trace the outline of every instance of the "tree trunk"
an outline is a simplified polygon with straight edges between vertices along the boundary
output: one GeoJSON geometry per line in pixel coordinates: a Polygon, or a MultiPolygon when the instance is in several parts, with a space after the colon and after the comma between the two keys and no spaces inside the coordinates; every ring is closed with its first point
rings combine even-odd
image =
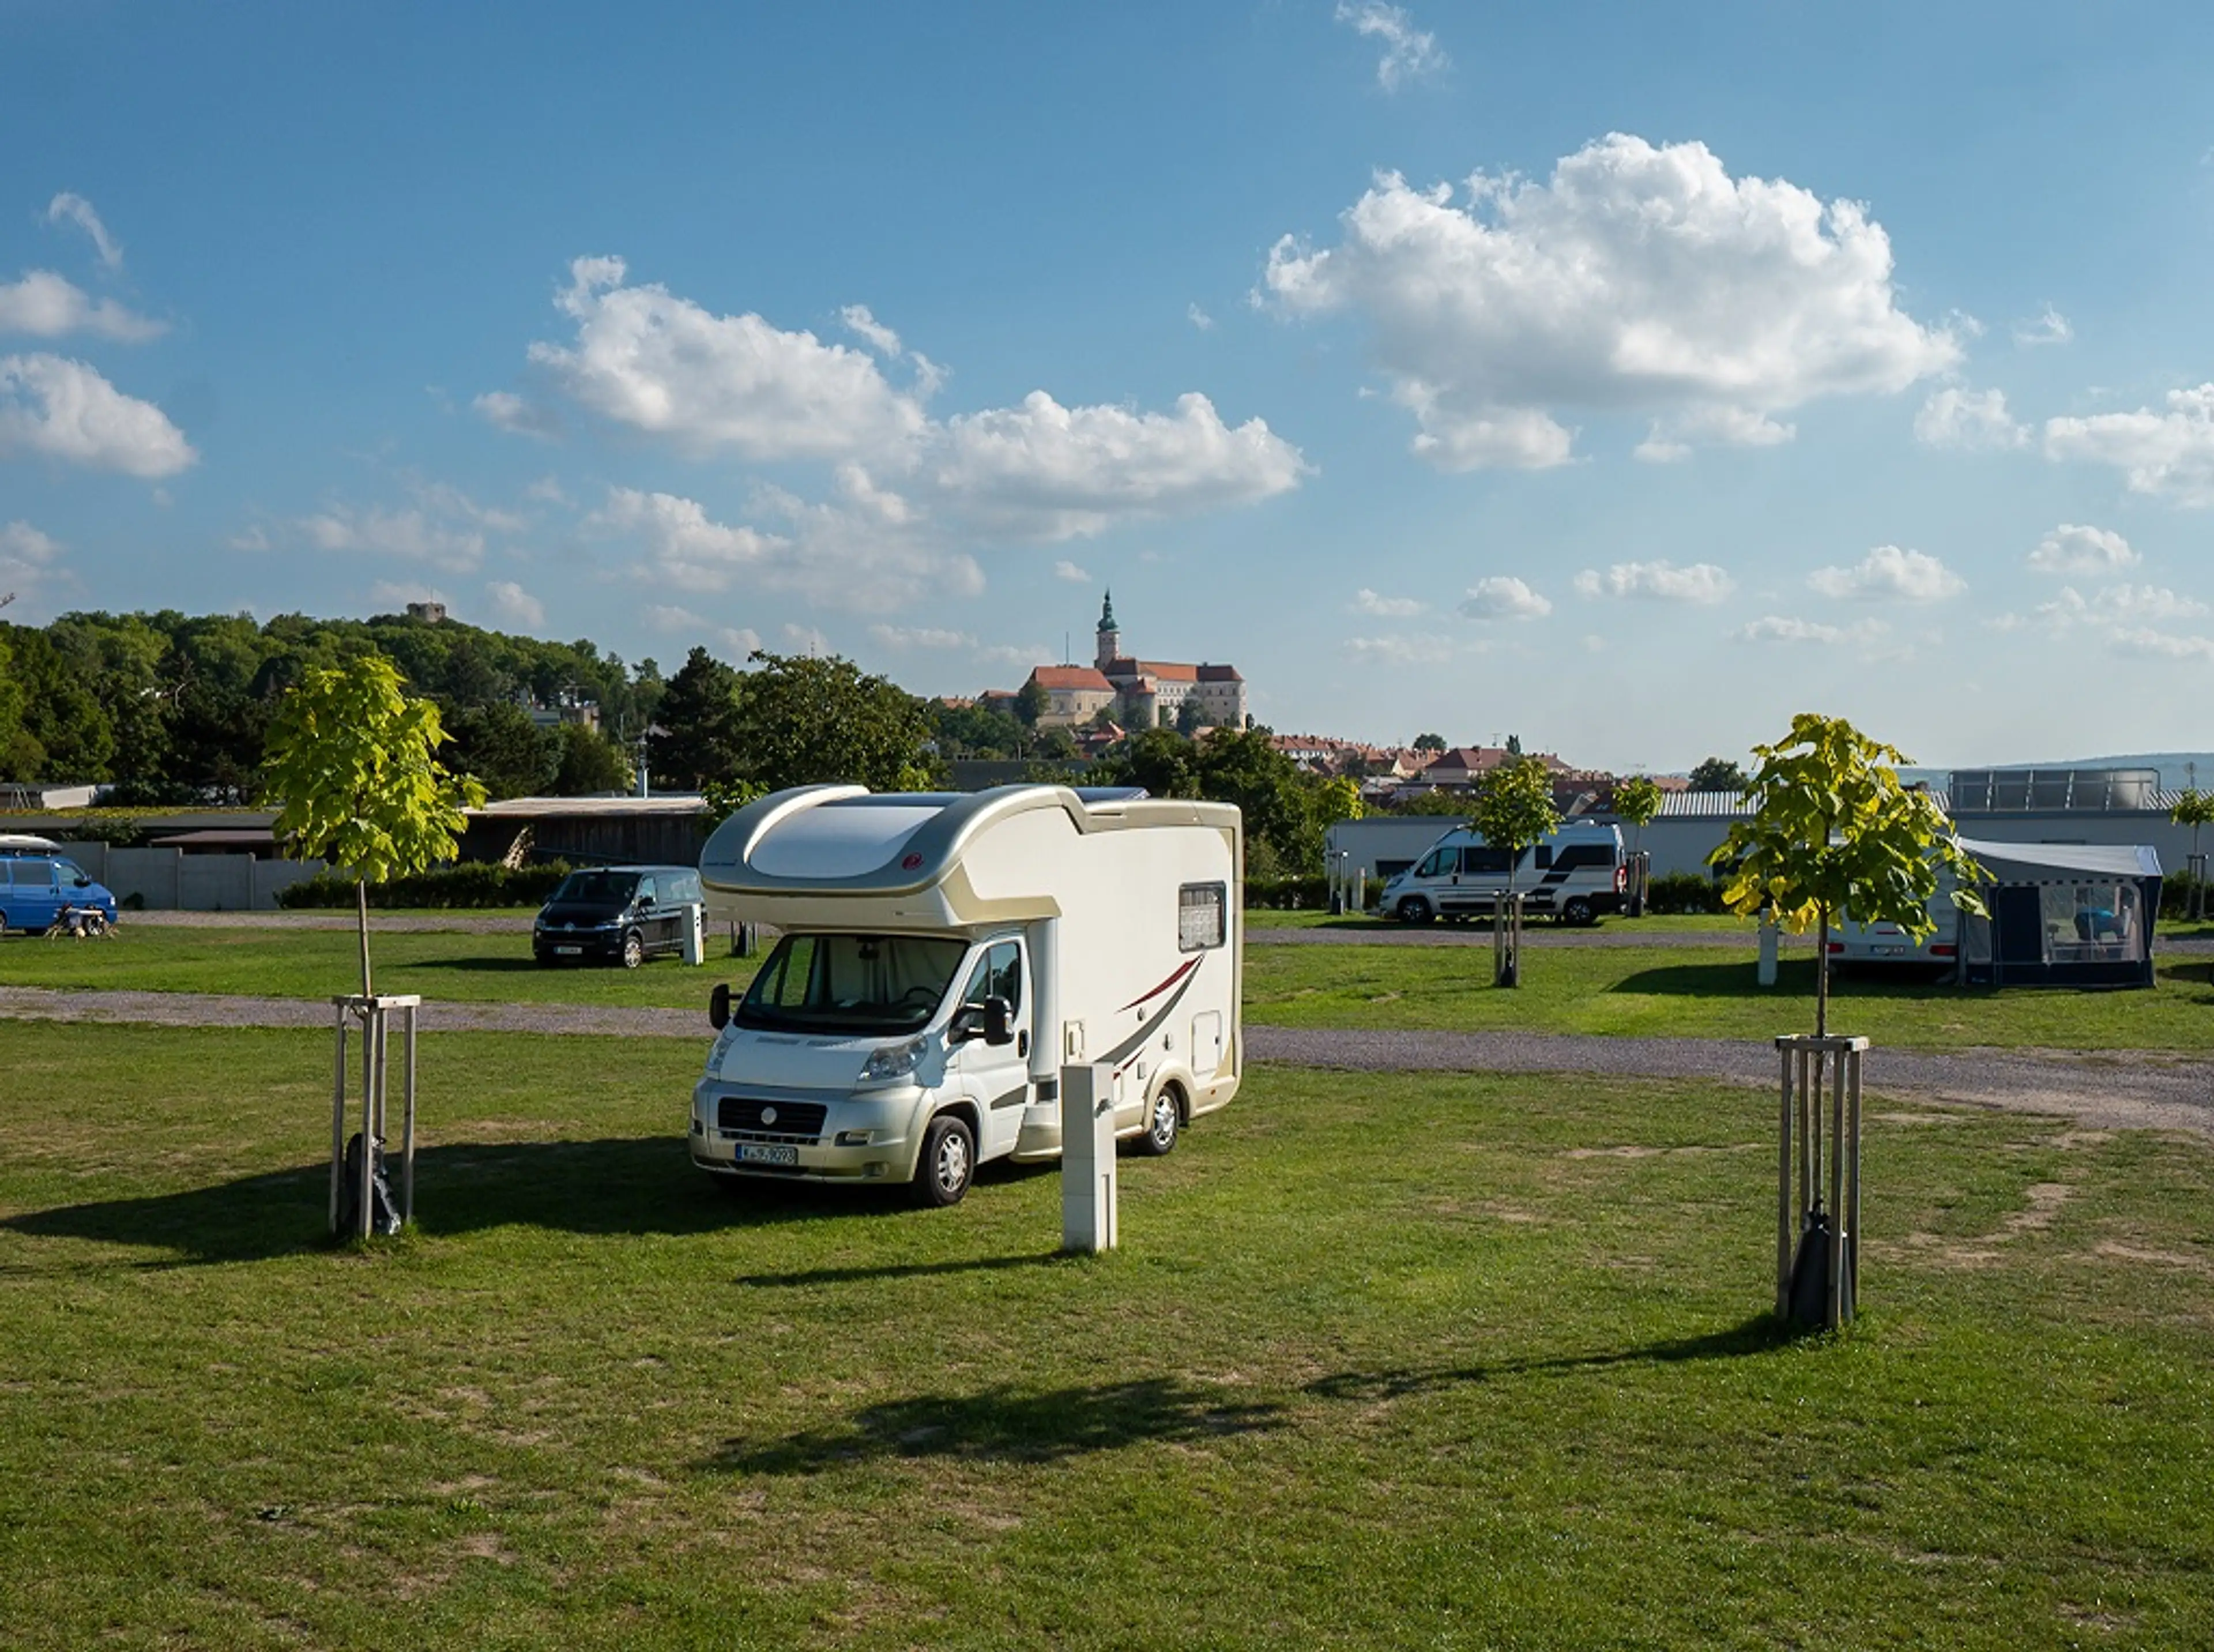
{"type": "Polygon", "coordinates": [[[365,880],[357,879],[358,929],[362,980],[362,993],[364,997],[373,996],[365,885],[365,880]]]}
{"type": "Polygon", "coordinates": [[[1827,1012],[1830,964],[1828,941],[1830,915],[1825,907],[1821,911],[1819,927],[1818,952],[1817,1037],[1827,1037],[1826,1015],[1827,1012]]]}

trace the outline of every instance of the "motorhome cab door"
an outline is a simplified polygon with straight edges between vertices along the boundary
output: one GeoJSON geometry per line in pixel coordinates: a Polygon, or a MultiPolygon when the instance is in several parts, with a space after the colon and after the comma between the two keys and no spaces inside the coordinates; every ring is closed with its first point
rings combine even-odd
{"type": "Polygon", "coordinates": [[[1014,1040],[1004,1045],[992,1045],[979,1035],[960,1045],[955,1064],[962,1092],[973,1102],[982,1123],[978,1159],[991,1159],[1012,1150],[1030,1095],[1029,1060],[1031,1047],[1031,1007],[1025,957],[1020,941],[1008,939],[993,941],[975,960],[962,994],[961,1007],[976,1006],[979,1026],[982,1005],[988,997],[1002,997],[1009,1003],[1014,1040]]]}

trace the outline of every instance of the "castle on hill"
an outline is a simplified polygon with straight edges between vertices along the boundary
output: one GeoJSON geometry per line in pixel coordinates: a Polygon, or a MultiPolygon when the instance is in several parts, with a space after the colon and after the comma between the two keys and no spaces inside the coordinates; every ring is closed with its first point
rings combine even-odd
{"type": "Polygon", "coordinates": [[[1090,666],[1064,665],[1036,667],[1029,681],[1042,689],[1047,701],[1037,719],[1038,726],[1082,726],[1105,712],[1126,729],[1200,725],[1244,728],[1247,715],[1246,684],[1234,665],[1144,660],[1123,654],[1110,591],[1106,595],[1096,635],[1095,663],[1090,666]]]}

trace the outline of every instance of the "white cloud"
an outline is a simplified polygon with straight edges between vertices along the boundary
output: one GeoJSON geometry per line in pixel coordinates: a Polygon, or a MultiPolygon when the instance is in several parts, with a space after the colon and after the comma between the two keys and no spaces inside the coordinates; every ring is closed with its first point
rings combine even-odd
{"type": "Polygon", "coordinates": [[[2168,499],[2183,506],[2214,506],[2214,382],[2168,393],[2165,413],[2143,408],[2132,413],[2048,419],[2046,425],[2045,454],[2052,461],[2079,459],[2106,464],[2125,472],[2130,491],[2168,499]]]}
{"type": "Polygon", "coordinates": [[[62,546],[46,534],[20,518],[0,526],[0,596],[13,594],[27,601],[34,601],[40,586],[60,573],[59,561],[62,546]]]}
{"type": "Polygon", "coordinates": [[[2084,525],[2062,523],[2056,527],[2027,554],[2027,566],[2040,572],[2060,573],[2095,573],[2113,572],[2137,565],[2143,559],[2119,533],[2084,525]]]}
{"type": "Polygon", "coordinates": [[[1827,566],[1812,572],[1807,583],[1818,593],[1834,599],[1927,603],[1948,599],[1966,590],[1966,582],[1937,559],[1918,551],[1886,545],[1873,548],[1861,561],[1850,566],[1827,566]]]}
{"type": "Polygon", "coordinates": [[[529,484],[523,490],[523,497],[534,501],[567,508],[571,503],[557,476],[547,474],[529,484]]]}
{"type": "Polygon", "coordinates": [[[48,223],[73,222],[92,239],[101,263],[111,270],[120,269],[123,260],[122,249],[111,236],[89,200],[73,193],[62,191],[52,199],[46,214],[48,223]]]}
{"type": "Polygon", "coordinates": [[[1092,577],[1090,572],[1079,565],[1068,560],[1056,560],[1054,570],[1055,578],[1065,582],[1081,584],[1091,584],[1092,577]]]}
{"type": "Polygon", "coordinates": [[[1449,66],[1449,59],[1430,33],[1417,29],[1405,9],[1378,0],[1363,0],[1357,5],[1340,0],[1334,15],[1336,21],[1351,26],[1361,36],[1377,40],[1384,48],[1376,70],[1378,83],[1387,91],[1395,91],[1405,79],[1438,73],[1449,66]]]}
{"type": "Polygon", "coordinates": [[[628,535],[642,545],[652,571],[672,585],[687,591],[712,592],[726,590],[738,574],[790,549],[789,541],[744,526],[730,526],[711,520],[700,502],[669,493],[611,487],[607,504],[589,519],[590,524],[628,535]]]}
{"type": "Polygon", "coordinates": [[[1872,644],[1887,633],[1888,627],[1881,621],[1865,620],[1844,627],[1771,614],[1752,622],[1733,633],[1741,641],[1786,645],[1801,644],[1830,646],[1845,643],[1872,644]]]}
{"type": "Polygon", "coordinates": [[[976,639],[970,633],[948,629],[924,627],[904,627],[879,623],[868,627],[872,638],[884,646],[903,651],[918,648],[927,650],[973,650],[978,646],[976,639]]]}
{"type": "Polygon", "coordinates": [[[1526,621],[1543,617],[1551,612],[1552,603],[1519,578],[1508,576],[1485,577],[1470,588],[1459,610],[1464,616],[1482,620],[1507,619],[1526,621]]]}
{"type": "Polygon", "coordinates": [[[1295,487],[1307,468],[1299,453],[1257,418],[1234,428],[1225,425],[1208,397],[1194,393],[1178,397],[1174,413],[1140,413],[1110,406],[1065,407],[1043,391],[1034,391],[1020,407],[957,416],[949,420],[930,477],[934,490],[965,516],[1019,536],[1052,541],[1094,533],[1131,517],[1176,515],[1257,501],[1295,487]]]}
{"type": "Polygon", "coordinates": [[[1427,604],[1416,598],[1385,597],[1364,587],[1357,592],[1352,605],[1352,611],[1378,617],[1392,618],[1406,618],[1418,615],[1426,611],[1427,604]]]}
{"type": "Polygon", "coordinates": [[[1586,570],[1577,575],[1574,583],[1577,592],[1587,597],[1632,598],[1702,604],[1719,603],[1734,588],[1734,581],[1723,568],[1704,562],[1679,566],[1666,560],[1614,564],[1605,571],[1586,570]]]}
{"type": "Polygon", "coordinates": [[[496,614],[504,620],[529,630],[536,630],[545,624],[544,605],[517,583],[511,581],[488,582],[485,588],[496,614]]]}
{"type": "Polygon", "coordinates": [[[1948,386],[1930,395],[1912,423],[1917,440],[1934,448],[1975,450],[2003,450],[2025,447],[2032,437],[2029,427],[2015,420],[2008,411],[2004,393],[1997,389],[1979,392],[1948,386]]]}
{"type": "Polygon", "coordinates": [[[2168,624],[2205,618],[2211,611],[2207,603],[2163,587],[2125,584],[2101,588],[2088,597],[2072,586],[2063,586],[2052,601],[2038,605],[2031,615],[2005,615],[1991,622],[1995,630],[2013,631],[2035,626],[2058,638],[2083,633],[2104,644],[2109,653],[2126,657],[2149,654],[2168,658],[2214,658],[2214,640],[2201,636],[2176,634],[2159,628],[2168,624]]]}
{"type": "Polygon", "coordinates": [[[1342,646],[1345,652],[1358,663],[1367,664],[1438,664],[1451,659],[1456,651],[1453,639],[1431,633],[1410,633],[1395,636],[1348,638],[1342,646]]]}
{"type": "Polygon", "coordinates": [[[2074,330],[2066,318],[2048,303],[2036,319],[2015,323],[2012,337],[2018,346],[2030,347],[2065,344],[2072,340],[2074,330]]]}
{"type": "Polygon", "coordinates": [[[1194,301],[1188,305],[1187,318],[1191,326],[1202,332],[1212,330],[1215,324],[1214,318],[1194,301]]]}
{"type": "Polygon", "coordinates": [[[370,603],[382,611],[393,611],[403,609],[407,603],[431,602],[443,603],[447,601],[444,592],[437,588],[413,582],[379,580],[371,584],[369,594],[370,603]]]}
{"type": "Polygon", "coordinates": [[[903,355],[902,343],[896,331],[877,321],[868,306],[862,304],[844,306],[841,312],[841,319],[844,325],[883,355],[896,359],[903,355]]]}
{"type": "Polygon", "coordinates": [[[1709,406],[1653,420],[1648,435],[1633,451],[1636,457],[1648,462],[1674,462],[1690,457],[1697,444],[1743,447],[1776,446],[1788,443],[1795,437],[1795,427],[1740,408],[1709,406]]]}
{"type": "Polygon", "coordinates": [[[176,474],[196,462],[199,456],[158,407],[121,393],[95,370],[82,362],[44,353],[0,357],[0,456],[19,450],[88,467],[151,479],[176,474]]]}
{"type": "Polygon", "coordinates": [[[1960,350],[1949,331],[1920,325],[1897,307],[1889,238],[1857,202],[1821,200],[1789,181],[1732,178],[1703,144],[1654,144],[1614,133],[1558,162],[1546,183],[1478,173],[1457,205],[1449,185],[1420,191],[1386,174],[1344,216],[1339,245],[1310,252],[1286,236],[1270,253],[1264,285],[1283,311],[1298,315],[1355,310],[1374,323],[1376,357],[1420,426],[1417,450],[1444,468],[1561,463],[1569,455],[1557,411],[1647,412],[1662,423],[1649,457],[1693,437],[1728,443],[1772,443],[1789,432],[1769,415],[1828,395],[1893,393],[1956,363],[1960,350]]]}
{"type": "Polygon", "coordinates": [[[2118,630],[2108,638],[2111,648],[2117,653],[2148,653],[2174,659],[2214,659],[2214,639],[2199,635],[2178,635],[2149,628],[2118,630]]]}
{"type": "Polygon", "coordinates": [[[706,638],[720,645],[722,657],[729,663],[743,666],[761,646],[760,634],[749,627],[720,626],[680,605],[654,604],[642,609],[641,616],[651,628],[661,633],[690,639],[706,638]]]}
{"type": "Polygon", "coordinates": [[[485,421],[503,431],[551,440],[560,436],[562,427],[558,411],[543,404],[535,402],[512,392],[493,391],[479,395],[473,399],[472,407],[485,421]]]}
{"type": "Polygon", "coordinates": [[[34,270],[12,285],[0,285],[0,331],[55,339],[80,332],[125,342],[143,341],[165,332],[165,325],[107,298],[93,299],[73,284],[52,272],[34,270]]]}
{"type": "Polygon", "coordinates": [[[926,420],[917,399],[893,389],[866,352],[820,340],[810,332],[780,331],[756,314],[719,316],[657,285],[624,285],[627,268],[621,258],[581,258],[572,262],[572,284],[557,297],[558,307],[578,323],[574,347],[535,342],[528,353],[568,395],[606,418],[665,437],[696,454],[727,450],[752,460],[839,456],[893,447],[920,434],[926,420]]]}
{"type": "Polygon", "coordinates": [[[1043,645],[979,645],[975,652],[980,660],[988,663],[1020,667],[1057,663],[1056,652],[1043,645]]]}
{"type": "MultiPolygon", "coordinates": [[[[1258,418],[1229,427],[1204,395],[1185,394],[1167,413],[1110,406],[1064,407],[1042,389],[1016,406],[932,419],[922,405],[944,378],[943,369],[911,350],[915,384],[896,389],[868,352],[776,328],[758,315],[718,315],[657,285],[627,285],[622,260],[578,259],[558,305],[578,323],[574,345],[533,344],[529,357],[569,398],[609,419],[664,437],[692,454],[728,453],[751,461],[816,459],[840,466],[840,492],[852,495],[852,477],[892,477],[899,492],[878,491],[899,504],[915,536],[949,541],[987,536],[1048,541],[1098,532],[1116,522],[1245,505],[1295,487],[1309,467],[1258,418]]],[[[852,305],[841,316],[873,349],[896,353],[903,343],[864,305],[852,305]]],[[[522,398],[496,392],[478,399],[479,411],[498,424],[525,419],[522,398]]]]}
{"type": "Polygon", "coordinates": [[[392,509],[339,504],[297,521],[297,529],[313,548],[327,553],[383,556],[431,563],[454,572],[469,572],[480,562],[486,543],[482,531],[438,521],[419,508],[392,509]]]}

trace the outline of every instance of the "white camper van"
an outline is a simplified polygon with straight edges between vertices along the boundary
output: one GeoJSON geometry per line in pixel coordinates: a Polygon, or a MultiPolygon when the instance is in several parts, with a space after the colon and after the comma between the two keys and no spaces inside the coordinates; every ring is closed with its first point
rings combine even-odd
{"type": "Polygon", "coordinates": [[[699,866],[711,918],[774,925],[782,935],[742,995],[718,987],[711,1013],[719,1033],[693,1100],[689,1148],[695,1165],[719,1176],[913,1183],[924,1203],[949,1205],[961,1199],[979,1162],[1051,1159],[1061,1153],[1059,1074],[1063,1063],[1108,1063],[1115,1071],[1117,1133],[1153,1154],[1169,1152],[1184,1125],[1232,1099],[1242,1065],[1242,825],[1234,805],[1146,798],[1142,792],[1031,785],[968,794],[874,794],[857,786],[804,786],[759,799],[723,823],[703,847],[699,866]]]}
{"type": "MultiPolygon", "coordinates": [[[[1526,896],[1525,912],[1579,926],[1594,923],[1600,915],[1620,910],[1627,880],[1627,863],[1618,828],[1612,824],[1571,821],[1525,849],[1512,865],[1514,888],[1526,896]]],[[[1506,851],[1489,847],[1481,835],[1461,828],[1442,835],[1418,861],[1387,881],[1378,899],[1380,915],[1414,923],[1491,915],[1496,892],[1508,887],[1511,863],[1506,851]]]]}

